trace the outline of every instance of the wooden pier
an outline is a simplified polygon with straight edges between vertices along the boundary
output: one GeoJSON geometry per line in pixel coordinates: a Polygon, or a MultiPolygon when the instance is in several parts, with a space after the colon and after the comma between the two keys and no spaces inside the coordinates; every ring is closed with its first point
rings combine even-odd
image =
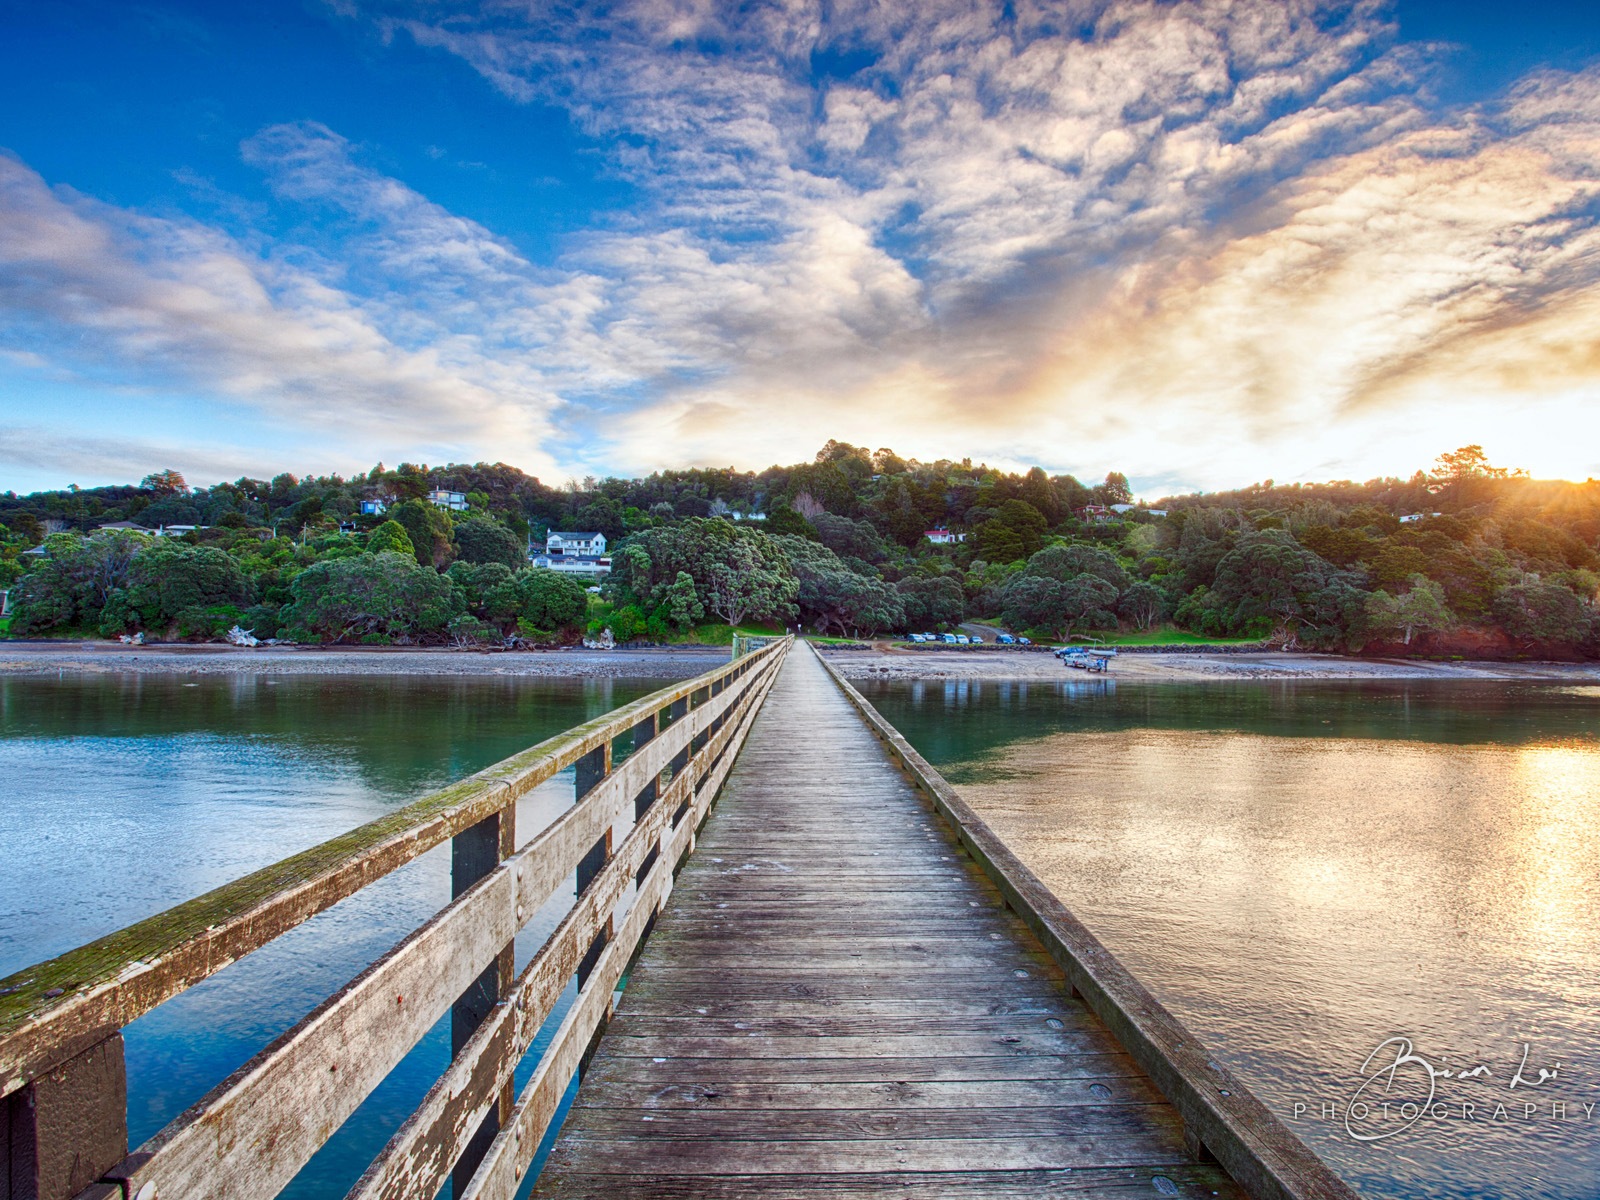
{"type": "Polygon", "coordinates": [[[351,1200],[432,1199],[451,1177],[459,1200],[514,1200],[575,1075],[582,1081],[532,1193],[548,1199],[742,1196],[919,1197],[1253,1196],[1257,1200],[1354,1200],[1351,1192],[1159,1005],[1027,870],[917,753],[810,649],[785,640],[573,730],[385,818],[108,938],[0,981],[0,1200],[245,1200],[275,1196],[439,1017],[452,1013],[454,1062],[350,1193],[351,1200]],[[120,1029],[135,1017],[448,838],[454,846],[455,900],[142,1147],[128,1153],[120,1029]],[[565,767],[576,767],[574,807],[524,843],[514,829],[515,799],[565,767]],[[516,929],[563,886],[574,897],[567,916],[520,972],[510,952],[516,929]],[[513,1075],[540,1033],[555,1030],[527,1082],[514,1095],[513,1075]],[[577,999],[557,1004],[576,976],[577,999]]]}

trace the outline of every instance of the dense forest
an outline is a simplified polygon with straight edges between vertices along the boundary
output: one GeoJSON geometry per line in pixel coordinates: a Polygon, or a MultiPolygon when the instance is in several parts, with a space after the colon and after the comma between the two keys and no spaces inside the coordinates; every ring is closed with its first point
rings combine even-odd
{"type": "Polygon", "coordinates": [[[1351,652],[1600,658],[1600,482],[1541,481],[1490,464],[1478,446],[1463,447],[1409,478],[1245,488],[1133,505],[1126,478],[1114,472],[1092,486],[1038,469],[1013,474],[966,461],[925,463],[830,440],[812,462],[758,472],[702,468],[549,486],[506,464],[378,467],[352,478],[279,476],[192,488],[172,470],[131,485],[0,496],[0,587],[10,588],[12,636],[218,637],[235,624],[292,641],[414,643],[566,640],[608,626],[619,640],[717,639],[733,626],[802,622],[818,633],[855,636],[944,629],[977,619],[1048,638],[1147,638],[1161,630],[1351,652]],[[596,596],[571,577],[527,565],[548,530],[599,530],[609,539],[614,568],[596,596]],[[465,493],[467,508],[452,513],[425,498],[436,487],[465,493]],[[151,537],[173,525],[197,527],[178,536],[151,537]],[[371,499],[387,505],[382,515],[360,514],[371,499]],[[950,542],[930,541],[933,529],[951,530],[950,542]]]}

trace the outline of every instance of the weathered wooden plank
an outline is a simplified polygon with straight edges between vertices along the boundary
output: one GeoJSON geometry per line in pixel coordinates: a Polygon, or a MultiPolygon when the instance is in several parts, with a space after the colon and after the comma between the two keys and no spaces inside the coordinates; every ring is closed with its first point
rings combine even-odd
{"type": "MultiPolygon", "coordinates": [[[[1117,1046],[1107,1033],[1069,1030],[1056,1031],[1021,1028],[1007,1035],[904,1035],[883,1033],[859,1036],[840,1034],[828,1035],[827,1054],[834,1058],[953,1057],[1056,1055],[1079,1053],[1106,1053],[1117,1046]]],[[[617,1034],[608,1049],[613,1055],[643,1057],[665,1056],[676,1060],[706,1058],[803,1058],[820,1050],[815,1037],[787,1037],[750,1033],[744,1036],[702,1037],[680,1034],[656,1037],[617,1034]]]]}
{"type": "Polygon", "coordinates": [[[1142,1103],[1110,1101],[1069,1106],[990,1107],[962,1103],[954,1107],[916,1107],[769,1109],[754,1110],[723,1107],[682,1108],[586,1106],[574,1110],[569,1119],[572,1134],[581,1139],[617,1141],[839,1141],[892,1139],[902,1141],[951,1140],[997,1141],[1010,1139],[1127,1137],[1143,1134],[1166,1142],[1170,1152],[1182,1146],[1179,1126],[1171,1107],[1157,1097],[1142,1103]]]}
{"type": "Polygon", "coordinates": [[[599,1195],[611,1200],[743,1200],[757,1194],[791,1197],[816,1197],[828,1200],[924,1200],[1144,1200],[1161,1195],[1187,1200],[1232,1200],[1242,1193],[1218,1166],[1166,1164],[1153,1169],[1101,1168],[999,1172],[875,1172],[868,1174],[669,1175],[660,1173],[611,1175],[549,1167],[541,1177],[537,1195],[552,1200],[591,1200],[599,1195]]]}
{"type": "MultiPolygon", "coordinates": [[[[672,887],[674,869],[694,845],[695,832],[735,760],[731,753],[717,757],[710,743],[706,757],[717,760],[697,790],[688,815],[672,829],[655,864],[639,884],[636,896],[615,938],[605,948],[516,1103],[510,1119],[499,1132],[461,1200],[511,1200],[571,1078],[597,1027],[609,1015],[612,993],[654,914],[672,887]]],[[[738,725],[728,725],[726,745],[737,746],[746,735],[773,680],[768,673],[738,725]]],[[[664,812],[672,811],[668,804],[659,805],[664,812]]]]}
{"type": "Polygon", "coordinates": [[[550,1157],[555,1170],[582,1169],[601,1174],[631,1171],[693,1175],[759,1174],[765,1172],[833,1174],[872,1171],[993,1171],[1178,1164],[1188,1161],[1173,1117],[1168,1137],[1156,1138],[1146,1129],[1131,1134],[993,1139],[895,1139],[831,1141],[733,1140],[685,1141],[620,1141],[574,1135],[560,1139],[550,1157]]]}
{"type": "Polygon", "coordinates": [[[592,1075],[586,1078],[575,1107],[626,1109],[739,1109],[772,1112],[802,1109],[899,1109],[916,1108],[981,1110],[986,1107],[1007,1114],[1016,1109],[1103,1104],[1109,1102],[1154,1104],[1163,1100],[1125,1056],[1104,1056],[1108,1061],[1103,1074],[1082,1077],[991,1081],[932,1081],[879,1083],[764,1081],[675,1082],[640,1088],[637,1081],[592,1075]]]}
{"type": "Polygon", "coordinates": [[[1068,975],[1072,985],[1179,1111],[1194,1140],[1202,1144],[1252,1196],[1262,1200],[1355,1200],[1355,1193],[1246,1088],[1208,1054],[1203,1046],[1045,886],[938,773],[837,671],[814,655],[892,755],[917,782],[966,847],[1068,975]]]}
{"type": "Polygon", "coordinates": [[[159,1004],[503,808],[598,745],[617,737],[645,717],[757,660],[769,666],[782,659],[782,643],[683,683],[675,684],[553,738],[399,810],[78,949],[0,979],[0,1096],[8,1095],[41,1072],[76,1055],[159,1004]]]}
{"type": "MultiPolygon", "coordinates": [[[[667,858],[677,852],[688,831],[670,844],[664,841],[680,803],[692,798],[700,769],[739,736],[761,700],[763,678],[754,674],[733,711],[742,721],[729,723],[710,741],[691,769],[679,772],[637,823],[517,979],[510,1002],[495,1011],[349,1194],[353,1198],[431,1197],[440,1189],[453,1163],[545,1021],[602,924],[616,907],[652,852],[667,858]]],[[[658,756],[640,754],[640,763],[665,762],[658,756]]],[[[638,795],[631,780],[622,794],[638,795]]],[[[534,843],[523,854],[540,852],[534,843]]],[[[685,720],[681,733],[694,728],[685,720]]]]}
{"type": "Polygon", "coordinates": [[[1101,1054],[885,1058],[806,1057],[800,1058],[694,1058],[608,1056],[596,1059],[590,1075],[655,1085],[687,1080],[696,1082],[895,1083],[1030,1080],[1097,1078],[1115,1065],[1118,1069],[1129,1060],[1121,1049],[1101,1054]]]}

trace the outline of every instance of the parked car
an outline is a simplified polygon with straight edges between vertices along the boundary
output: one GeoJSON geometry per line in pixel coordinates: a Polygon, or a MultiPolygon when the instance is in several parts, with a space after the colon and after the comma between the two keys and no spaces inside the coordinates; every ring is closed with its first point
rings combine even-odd
{"type": "Polygon", "coordinates": [[[1006,633],[1002,633],[997,636],[997,643],[1004,645],[1011,645],[1016,644],[1016,639],[1011,635],[1006,633]]]}
{"type": "Polygon", "coordinates": [[[1022,645],[1033,645],[1030,639],[1026,637],[1022,637],[1018,636],[1017,642],[1022,645]]]}
{"type": "Polygon", "coordinates": [[[959,645],[965,645],[969,644],[969,637],[964,634],[955,634],[955,642],[959,645]]]}
{"type": "Polygon", "coordinates": [[[909,640],[914,643],[920,643],[924,641],[923,635],[916,633],[912,633],[907,636],[909,640]]]}
{"type": "Polygon", "coordinates": [[[984,640],[980,634],[973,634],[971,637],[971,643],[975,645],[980,645],[984,644],[984,640]]]}
{"type": "Polygon", "coordinates": [[[957,638],[955,634],[951,633],[946,633],[942,635],[942,640],[944,643],[952,645],[957,644],[957,638]]]}

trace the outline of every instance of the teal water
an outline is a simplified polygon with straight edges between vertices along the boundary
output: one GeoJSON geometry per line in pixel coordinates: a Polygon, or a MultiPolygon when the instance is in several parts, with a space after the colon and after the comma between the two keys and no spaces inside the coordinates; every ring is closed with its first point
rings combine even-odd
{"type": "Polygon", "coordinates": [[[861,690],[951,780],[1019,854],[1203,1042],[1366,1197],[1594,1198],[1600,1189],[1600,688],[1468,682],[1120,683],[1116,680],[869,682],[861,690]],[[1408,1039],[1411,1057],[1384,1078],[1401,1050],[1394,1038],[1408,1039]]]}
{"type": "MultiPolygon", "coordinates": [[[[446,677],[109,676],[0,679],[0,938],[0,977],[77,946],[363,823],[571,726],[665,686],[663,680],[446,677]]],[[[449,900],[449,848],[436,849],[140,1019],[125,1030],[131,1143],[136,1147],[449,900]]],[[[299,1200],[342,1196],[449,1061],[449,1017],[444,1018],[283,1193],[299,1200]]],[[[517,835],[524,842],[571,803],[570,769],[520,802],[517,835]]],[[[555,897],[518,937],[519,967],[542,943],[572,898],[555,897]]]]}

